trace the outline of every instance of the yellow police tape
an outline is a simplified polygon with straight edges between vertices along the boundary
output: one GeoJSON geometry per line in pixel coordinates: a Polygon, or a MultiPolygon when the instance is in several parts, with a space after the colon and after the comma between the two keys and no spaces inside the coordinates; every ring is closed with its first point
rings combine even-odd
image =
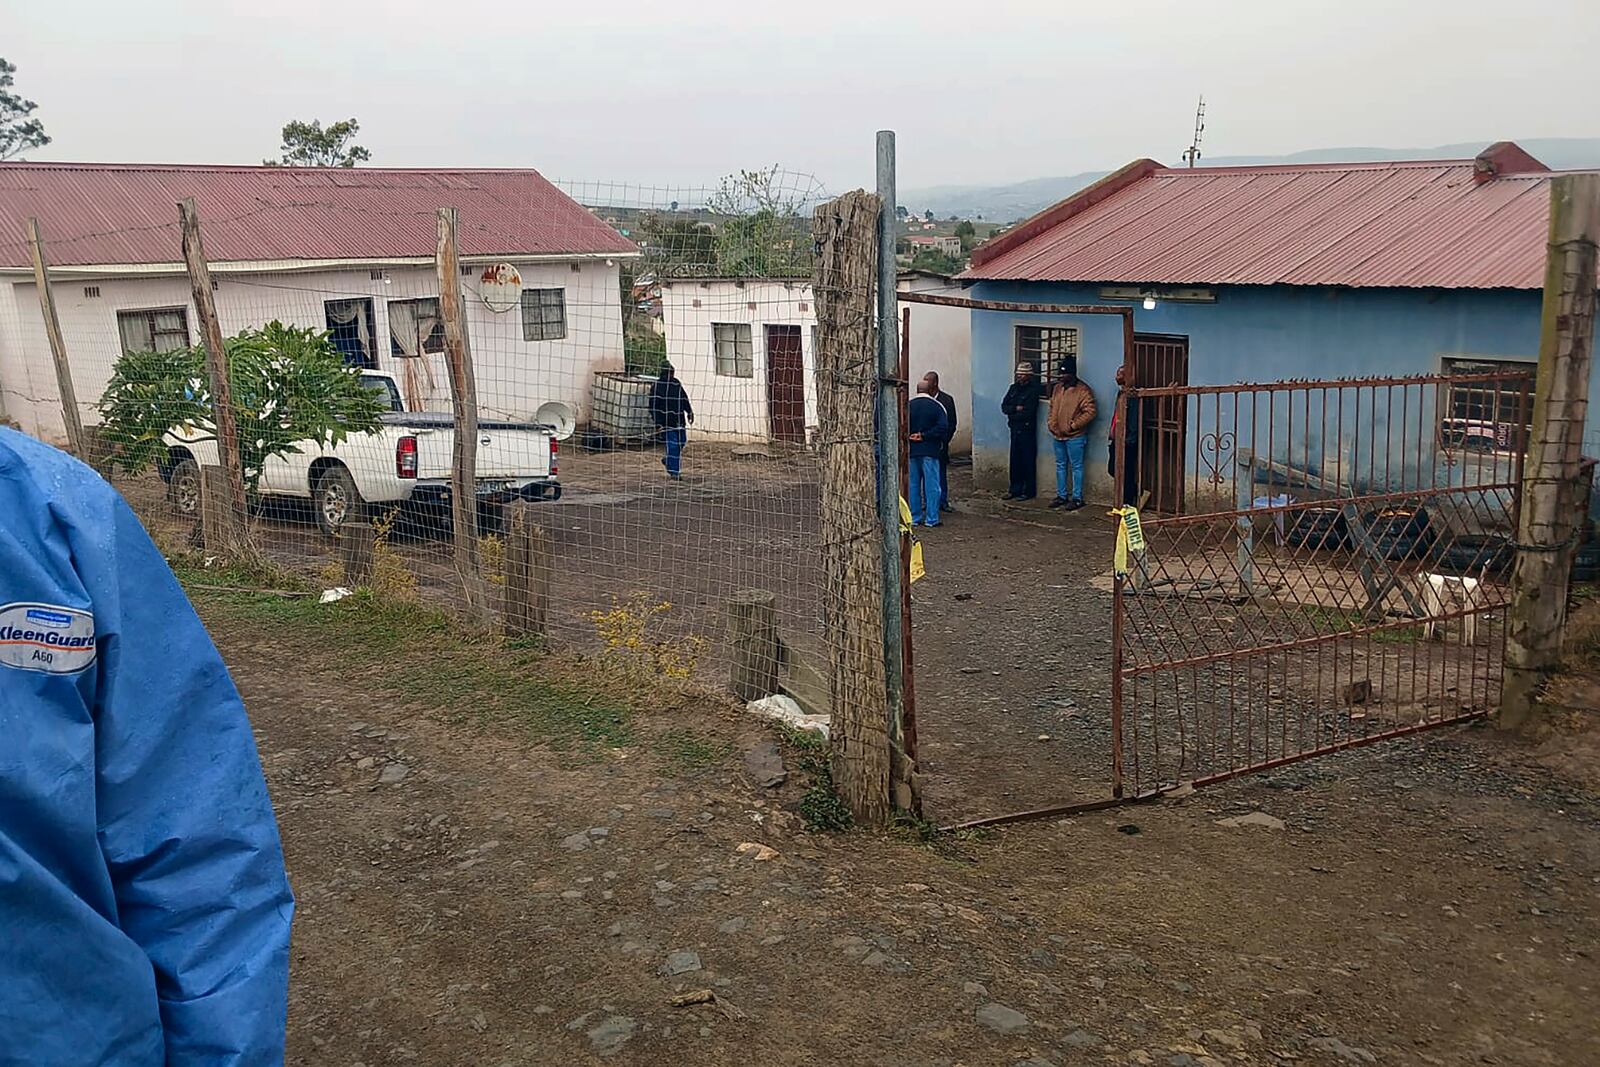
{"type": "MultiPolygon", "coordinates": [[[[911,539],[909,567],[910,580],[913,584],[925,575],[921,541],[913,535],[911,539]]],[[[913,529],[912,514],[906,498],[902,496],[899,500],[900,510],[900,533],[909,535],[913,529]]]]}
{"type": "Polygon", "coordinates": [[[1146,545],[1137,508],[1128,506],[1111,509],[1108,514],[1119,518],[1113,562],[1115,575],[1124,576],[1128,573],[1128,552],[1144,552],[1146,545]]]}

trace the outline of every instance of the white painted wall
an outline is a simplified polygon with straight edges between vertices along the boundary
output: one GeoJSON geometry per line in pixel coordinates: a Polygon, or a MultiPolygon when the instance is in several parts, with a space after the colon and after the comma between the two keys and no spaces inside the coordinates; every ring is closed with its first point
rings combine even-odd
{"type": "Polygon", "coordinates": [[[767,381],[766,327],[770,325],[800,325],[805,395],[805,421],[808,437],[817,425],[814,338],[816,314],[809,282],[748,281],[679,279],[662,282],[662,296],[668,360],[672,363],[689,396],[695,412],[694,435],[732,441],[765,441],[770,439],[767,381]],[[751,325],[753,377],[746,378],[718,375],[715,368],[713,323],[742,323],[751,325]]]}
{"type": "MultiPolygon", "coordinates": [[[[737,441],[770,440],[767,391],[766,325],[801,325],[805,391],[805,421],[809,435],[817,426],[814,335],[816,316],[811,285],[802,282],[748,281],[683,279],[663,283],[663,320],[666,326],[667,353],[696,410],[695,431],[706,436],[737,441]],[[747,323],[752,327],[753,377],[737,378],[715,374],[713,324],[718,322],[747,323]]],[[[960,454],[971,450],[970,313],[963,309],[908,304],[912,308],[911,365],[914,380],[930,369],[939,372],[942,388],[956,399],[959,430],[951,449],[960,454]]],[[[961,293],[943,279],[916,276],[900,280],[900,288],[961,293]]]]}
{"type": "MultiPolygon", "coordinates": [[[[971,337],[971,313],[968,309],[919,304],[901,304],[902,312],[910,307],[910,372],[914,381],[930,370],[939,373],[941,389],[953,397],[957,408],[957,432],[951,443],[951,452],[958,454],[970,453],[972,438],[971,337]]],[[[964,289],[944,279],[923,275],[909,275],[898,280],[900,292],[928,292],[964,295],[964,289]]]]}
{"type": "MultiPolygon", "coordinates": [[[[586,420],[594,371],[622,369],[623,351],[618,267],[602,261],[517,263],[526,288],[563,288],[566,294],[567,333],[565,339],[535,342],[523,341],[520,309],[496,315],[475,296],[478,268],[461,280],[467,292],[467,328],[481,410],[488,415],[527,418],[546,400],[559,400],[576,408],[580,422],[586,420]]],[[[437,279],[432,267],[387,268],[387,281],[372,278],[370,269],[251,275],[216,273],[216,305],[225,335],[276,319],[288,324],[326,328],[324,300],[372,297],[379,368],[402,377],[409,363],[426,389],[428,375],[417,361],[390,355],[387,301],[438,295],[437,279]]],[[[192,343],[198,341],[198,325],[185,276],[58,277],[53,286],[84,423],[99,422],[95,405],[121,352],[116,312],[139,308],[186,307],[192,343]],[[99,297],[85,296],[85,286],[99,286],[99,297]]],[[[51,442],[64,442],[64,429],[52,364],[34,284],[14,277],[0,283],[0,408],[25,431],[51,442]]],[[[448,374],[442,353],[426,357],[433,384],[424,407],[449,410],[448,374]]]]}

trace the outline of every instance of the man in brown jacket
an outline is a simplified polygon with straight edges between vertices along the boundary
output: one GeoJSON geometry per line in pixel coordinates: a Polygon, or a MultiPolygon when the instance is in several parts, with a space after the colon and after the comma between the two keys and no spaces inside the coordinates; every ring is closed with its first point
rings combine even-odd
{"type": "Polygon", "coordinates": [[[1069,357],[1063,361],[1058,379],[1052,390],[1049,401],[1047,426],[1053,438],[1056,468],[1057,494],[1050,507],[1076,511],[1084,506],[1084,462],[1088,431],[1097,414],[1096,403],[1092,390],[1076,376],[1076,359],[1069,357]],[[1070,465],[1072,475],[1069,495],[1068,470],[1070,465]]]}

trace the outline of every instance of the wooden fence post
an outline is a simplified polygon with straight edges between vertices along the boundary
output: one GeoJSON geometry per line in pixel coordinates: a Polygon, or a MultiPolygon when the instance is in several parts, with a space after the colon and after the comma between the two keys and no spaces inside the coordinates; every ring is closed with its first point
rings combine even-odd
{"type": "Polygon", "coordinates": [[[456,236],[457,212],[455,208],[440,208],[438,214],[438,236],[436,264],[440,292],[439,299],[451,385],[454,428],[451,507],[453,524],[454,563],[466,602],[466,616],[469,624],[486,629],[489,623],[487,593],[480,566],[477,530],[476,457],[478,414],[473,366],[468,353],[468,343],[464,319],[456,236]]]}
{"type": "Polygon", "coordinates": [[[199,219],[194,198],[187,198],[179,203],[183,253],[204,345],[220,464],[227,477],[221,489],[225,509],[224,526],[217,531],[224,541],[220,544],[208,542],[208,549],[232,552],[243,547],[246,518],[244,483],[235,412],[232,403],[227,354],[213,296],[212,284],[204,251],[199,219]]]}
{"type": "Polygon", "coordinates": [[[504,569],[504,631],[507,636],[528,637],[542,640],[546,638],[552,567],[551,545],[548,535],[534,521],[533,504],[521,503],[511,506],[505,546],[504,569]]]}
{"type": "Polygon", "coordinates": [[[880,199],[857,190],[817,208],[812,228],[818,251],[813,287],[817,306],[816,376],[818,401],[824,591],[824,625],[828,646],[833,777],[836,789],[859,823],[884,826],[892,816],[890,785],[891,745],[884,636],[883,529],[878,510],[875,429],[879,382],[874,289],[880,199]]]}
{"type": "Polygon", "coordinates": [[[235,549],[236,543],[232,538],[233,531],[229,520],[230,510],[228,504],[228,474],[221,466],[208,464],[200,467],[200,521],[201,543],[208,552],[230,553],[235,549]]]}
{"type": "Polygon", "coordinates": [[[352,589],[370,585],[373,574],[376,531],[369,520],[362,518],[344,523],[340,528],[338,537],[345,585],[352,589]]]}
{"type": "Polygon", "coordinates": [[[1531,440],[1525,457],[1517,534],[1518,552],[1512,580],[1499,725],[1507,730],[1536,731],[1540,725],[1537,703],[1540,688],[1559,661],[1565,626],[1567,596],[1575,534],[1584,517],[1577,512],[1584,493],[1579,484],[1594,331],[1597,249],[1600,238],[1600,174],[1574,174],[1552,177],[1549,239],[1531,440]]]}
{"type": "Polygon", "coordinates": [[[729,643],[731,654],[730,687],[739,700],[747,702],[775,694],[779,691],[781,654],[776,622],[776,596],[767,590],[748,589],[736,592],[727,602],[729,643]]]}
{"type": "Polygon", "coordinates": [[[98,457],[88,456],[84,433],[66,348],[59,324],[43,241],[37,217],[28,217],[27,229],[38,297],[53,361],[64,425],[71,451],[86,462],[95,463],[98,457]]]}

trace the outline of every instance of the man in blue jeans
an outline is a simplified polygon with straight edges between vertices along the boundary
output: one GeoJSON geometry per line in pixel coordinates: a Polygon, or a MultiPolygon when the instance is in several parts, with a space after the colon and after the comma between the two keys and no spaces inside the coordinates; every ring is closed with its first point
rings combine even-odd
{"type": "Polygon", "coordinates": [[[1097,414],[1095,399],[1091,389],[1076,376],[1076,359],[1068,356],[1062,363],[1058,378],[1050,395],[1047,427],[1052,435],[1056,461],[1057,495],[1050,507],[1076,511],[1084,506],[1084,462],[1088,431],[1097,414]],[[1071,485],[1069,490],[1068,481],[1069,467],[1071,472],[1071,485]]]}
{"type": "Polygon", "coordinates": [[[674,367],[669,363],[663,362],[657,381],[651,390],[650,407],[653,421],[665,445],[665,454],[662,461],[670,478],[681,481],[681,454],[686,438],[686,425],[694,421],[693,409],[682,383],[675,376],[674,367]]]}
{"type": "Polygon", "coordinates": [[[943,407],[933,394],[934,386],[925,378],[918,383],[918,394],[908,404],[908,501],[914,525],[939,526],[942,497],[939,464],[944,443],[948,435],[948,421],[943,407]]]}

